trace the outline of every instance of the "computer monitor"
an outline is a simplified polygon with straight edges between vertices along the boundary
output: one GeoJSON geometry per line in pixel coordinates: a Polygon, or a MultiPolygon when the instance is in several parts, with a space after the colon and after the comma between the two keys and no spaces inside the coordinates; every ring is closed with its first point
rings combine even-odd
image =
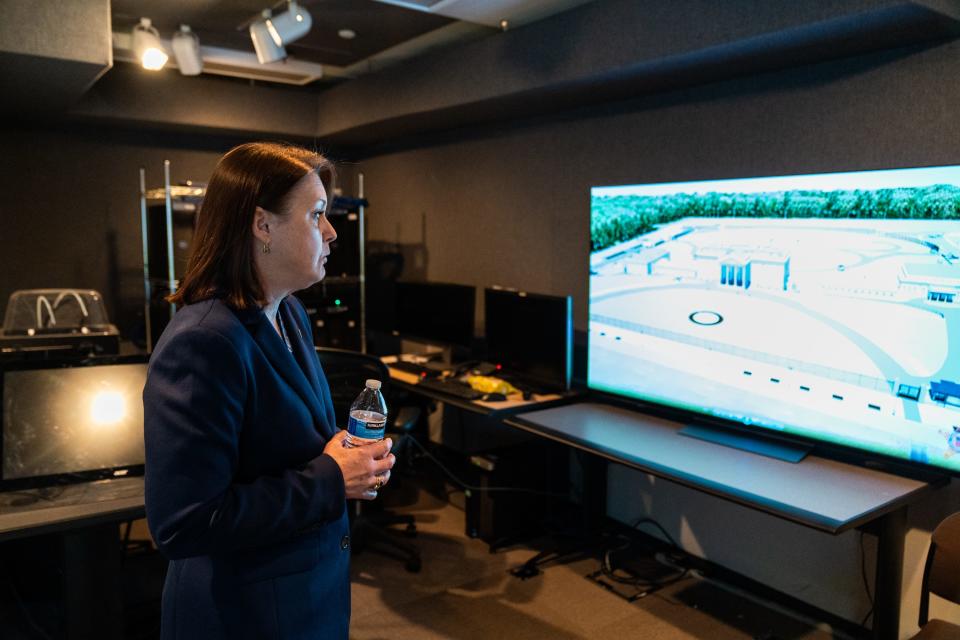
{"type": "Polygon", "coordinates": [[[475,287],[466,285],[426,282],[398,282],[396,290],[396,329],[401,337],[445,345],[470,348],[474,337],[475,287]]]}
{"type": "Polygon", "coordinates": [[[572,366],[572,297],[543,295],[487,287],[485,291],[485,325],[488,362],[501,366],[503,374],[545,389],[564,390],[569,389],[572,366]]]}
{"type": "Polygon", "coordinates": [[[135,359],[118,359],[109,363],[86,362],[56,365],[49,362],[12,364],[0,371],[0,402],[2,422],[0,487],[5,490],[142,474],[144,461],[143,416],[142,391],[146,380],[147,364],[141,356],[135,359]]]}

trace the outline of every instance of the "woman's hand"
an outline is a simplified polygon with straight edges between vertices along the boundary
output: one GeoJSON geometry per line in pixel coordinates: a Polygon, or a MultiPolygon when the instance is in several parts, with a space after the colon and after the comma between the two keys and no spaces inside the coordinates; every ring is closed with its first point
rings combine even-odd
{"type": "Polygon", "coordinates": [[[339,466],[344,479],[346,499],[372,499],[377,496],[377,491],[390,480],[390,469],[395,465],[395,456],[391,453],[392,441],[389,437],[381,441],[365,445],[350,447],[344,446],[344,439],[347,434],[346,430],[340,430],[325,446],[324,453],[332,457],[339,466]]]}

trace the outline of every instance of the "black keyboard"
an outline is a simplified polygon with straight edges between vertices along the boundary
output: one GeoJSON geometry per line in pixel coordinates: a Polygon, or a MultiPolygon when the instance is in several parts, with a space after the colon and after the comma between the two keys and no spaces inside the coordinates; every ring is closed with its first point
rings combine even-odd
{"type": "Polygon", "coordinates": [[[484,394],[461,382],[457,381],[446,381],[439,379],[424,378],[420,380],[417,386],[451,395],[468,400],[473,400],[480,399],[484,394]]]}
{"type": "Polygon", "coordinates": [[[450,367],[439,362],[417,363],[405,361],[398,361],[387,366],[420,377],[428,377],[432,378],[440,375],[446,370],[450,367]]]}
{"type": "Polygon", "coordinates": [[[387,367],[418,375],[421,373],[426,371],[426,369],[422,364],[404,361],[396,361],[398,362],[389,363],[387,367]]]}

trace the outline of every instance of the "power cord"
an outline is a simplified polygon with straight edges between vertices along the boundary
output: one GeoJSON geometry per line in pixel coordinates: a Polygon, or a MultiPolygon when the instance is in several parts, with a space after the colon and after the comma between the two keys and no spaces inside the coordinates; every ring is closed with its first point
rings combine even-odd
{"type": "MultiPolygon", "coordinates": [[[[633,541],[627,537],[622,535],[618,537],[624,542],[620,546],[606,549],[601,564],[601,571],[604,576],[618,583],[647,589],[642,595],[647,595],[652,590],[659,589],[684,579],[689,574],[689,568],[675,565],[675,558],[669,558],[670,562],[664,561],[665,555],[657,553],[653,555],[654,560],[661,566],[666,566],[677,571],[673,575],[656,578],[647,578],[635,575],[623,575],[619,573],[612,560],[612,556],[617,553],[629,549],[633,541]]],[[[632,528],[636,529],[645,524],[650,524],[656,527],[664,536],[674,549],[679,549],[679,545],[659,523],[651,518],[643,517],[636,521],[632,528]]]]}
{"type": "Polygon", "coordinates": [[[670,534],[654,519],[647,517],[642,517],[633,524],[632,528],[637,529],[644,524],[652,524],[660,531],[673,548],[679,549],[680,547],[670,534]]]}

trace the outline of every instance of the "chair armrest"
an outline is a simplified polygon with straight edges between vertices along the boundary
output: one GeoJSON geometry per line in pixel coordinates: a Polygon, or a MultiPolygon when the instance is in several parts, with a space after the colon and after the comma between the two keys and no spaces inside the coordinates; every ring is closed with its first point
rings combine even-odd
{"type": "Polygon", "coordinates": [[[391,426],[391,430],[401,433],[406,434],[412,431],[419,419],[421,414],[421,407],[405,406],[400,408],[393,420],[391,426]]]}

